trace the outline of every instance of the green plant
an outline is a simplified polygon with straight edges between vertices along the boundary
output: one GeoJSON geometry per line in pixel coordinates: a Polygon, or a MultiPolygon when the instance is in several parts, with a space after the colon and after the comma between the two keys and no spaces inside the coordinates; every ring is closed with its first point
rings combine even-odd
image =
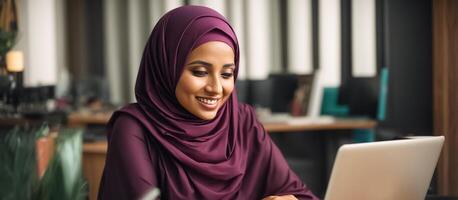
{"type": "Polygon", "coordinates": [[[35,135],[30,133],[33,132],[40,133],[44,131],[43,127],[37,130],[26,128],[15,128],[2,136],[0,144],[0,198],[5,200],[12,199],[31,199],[38,184],[36,169],[35,140],[35,135]]]}
{"type": "Polygon", "coordinates": [[[37,195],[37,199],[41,199],[58,200],[63,199],[76,200],[85,199],[86,195],[86,183],[82,177],[81,163],[82,143],[82,131],[74,129],[65,129],[60,131],[59,136],[56,141],[57,147],[55,155],[50,163],[46,172],[41,181],[37,195]]]}
{"type": "Polygon", "coordinates": [[[78,200],[86,198],[86,184],[82,176],[81,164],[82,144],[82,131],[75,129],[61,129],[56,139],[56,149],[54,156],[50,162],[44,175],[41,180],[38,179],[37,172],[36,151],[35,142],[37,138],[46,136],[49,131],[48,126],[44,125],[39,128],[35,129],[23,127],[13,129],[4,134],[0,134],[0,199],[4,200],[29,199],[61,199],[78,200]]]}

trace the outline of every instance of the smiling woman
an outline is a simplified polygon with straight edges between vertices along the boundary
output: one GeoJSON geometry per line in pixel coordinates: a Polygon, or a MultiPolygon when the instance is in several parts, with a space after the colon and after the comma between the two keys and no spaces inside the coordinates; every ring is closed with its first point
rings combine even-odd
{"type": "Polygon", "coordinates": [[[267,134],[257,119],[252,107],[238,102],[234,85],[237,77],[239,58],[239,46],[234,31],[223,16],[211,9],[199,6],[185,6],[170,11],[161,18],[153,30],[145,48],[138,73],[135,90],[137,102],[126,106],[113,114],[108,127],[108,151],[98,199],[138,199],[155,187],[160,189],[162,199],[317,199],[288,166],[283,156],[267,134]]]}
{"type": "Polygon", "coordinates": [[[227,43],[216,41],[212,41],[203,44],[194,49],[189,55],[187,59],[187,63],[178,82],[175,93],[178,101],[185,109],[197,117],[202,119],[209,120],[213,119],[218,111],[229,97],[233,90],[235,81],[233,75],[235,66],[233,49],[227,43]]]}

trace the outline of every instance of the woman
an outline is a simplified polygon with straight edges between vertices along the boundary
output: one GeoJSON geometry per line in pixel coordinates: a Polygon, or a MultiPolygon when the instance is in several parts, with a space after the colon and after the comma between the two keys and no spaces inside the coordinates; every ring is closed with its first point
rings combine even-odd
{"type": "Polygon", "coordinates": [[[108,137],[108,154],[99,193],[99,199],[137,199],[156,186],[161,192],[161,199],[317,199],[289,168],[281,153],[273,143],[256,117],[253,109],[246,105],[238,103],[234,86],[238,69],[239,49],[235,33],[224,17],[211,9],[199,6],[185,6],[170,11],[161,18],[153,30],[144,51],[136,83],[135,91],[137,103],[129,105],[114,113],[110,121],[108,137]]]}

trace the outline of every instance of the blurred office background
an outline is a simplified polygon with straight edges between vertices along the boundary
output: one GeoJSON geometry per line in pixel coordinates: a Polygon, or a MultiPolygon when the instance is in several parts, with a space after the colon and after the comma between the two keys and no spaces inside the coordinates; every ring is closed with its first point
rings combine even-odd
{"type": "Polygon", "coordinates": [[[22,67],[18,70],[8,69],[6,50],[1,54],[0,129],[5,134],[16,125],[47,123],[54,132],[70,127],[81,129],[83,145],[81,165],[85,180],[89,183],[87,191],[91,200],[96,195],[106,147],[104,125],[113,110],[135,100],[133,90],[140,61],[145,43],[157,20],[167,11],[182,5],[204,5],[215,9],[228,18],[236,31],[241,48],[241,57],[237,88],[239,99],[256,107],[263,122],[274,124],[296,119],[301,123],[333,124],[332,118],[322,118],[329,115],[338,119],[362,119],[366,126],[350,125],[346,128],[336,126],[320,129],[309,128],[298,130],[272,128],[270,135],[284,153],[293,170],[320,196],[324,194],[336,148],[343,143],[388,140],[410,135],[446,135],[446,143],[428,194],[458,197],[458,128],[457,124],[458,104],[455,87],[458,83],[458,60],[455,56],[458,52],[458,1],[448,0],[212,0],[2,0],[0,22],[10,19],[14,22],[11,30],[2,28],[2,48],[12,52],[11,57],[21,57],[22,67]],[[14,33],[13,40],[6,40],[7,33],[14,33]]]}

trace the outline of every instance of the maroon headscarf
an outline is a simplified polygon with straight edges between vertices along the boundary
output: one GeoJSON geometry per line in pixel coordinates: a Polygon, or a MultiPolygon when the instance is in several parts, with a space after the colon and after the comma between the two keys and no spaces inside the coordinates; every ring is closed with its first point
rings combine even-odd
{"type": "Polygon", "coordinates": [[[215,11],[206,7],[196,6],[183,6],[166,13],[155,26],[145,47],[138,74],[135,90],[137,103],[127,106],[115,113],[111,120],[111,128],[120,114],[126,113],[136,119],[152,137],[155,145],[160,146],[159,160],[161,199],[259,199],[268,195],[281,194],[294,194],[300,197],[313,197],[295,174],[291,172],[281,154],[266,134],[262,126],[257,120],[251,107],[238,103],[235,90],[218,112],[215,118],[211,120],[203,120],[196,117],[182,107],[177,100],[175,94],[175,88],[182,72],[188,54],[199,45],[209,41],[221,41],[226,43],[234,49],[235,61],[235,77],[238,71],[239,55],[239,47],[235,33],[224,17],[215,11]]]}

